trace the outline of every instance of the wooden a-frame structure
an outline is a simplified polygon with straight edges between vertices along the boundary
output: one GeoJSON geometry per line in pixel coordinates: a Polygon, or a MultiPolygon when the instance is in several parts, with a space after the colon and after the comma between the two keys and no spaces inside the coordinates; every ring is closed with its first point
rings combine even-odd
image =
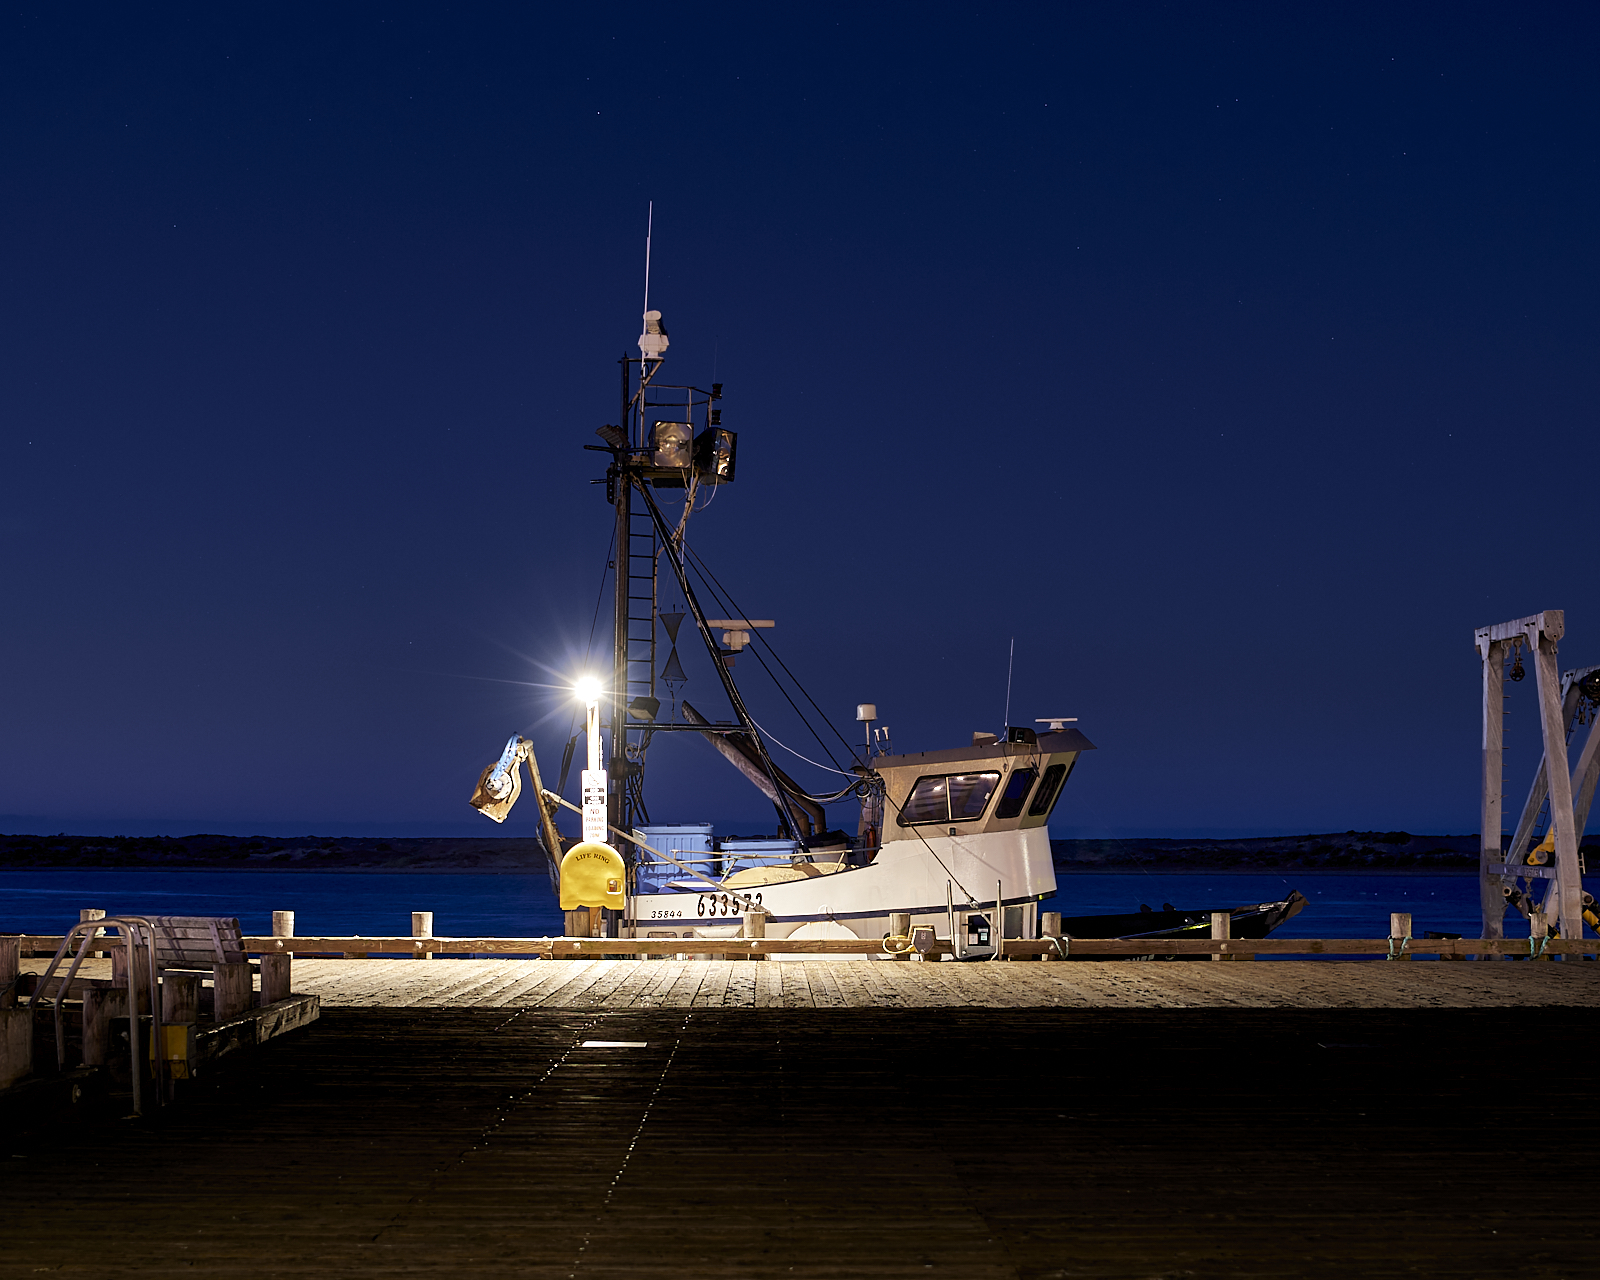
{"type": "Polygon", "coordinates": [[[1564,635],[1564,613],[1548,609],[1535,615],[1475,630],[1474,641],[1482,661],[1483,731],[1480,860],[1480,892],[1484,938],[1502,938],[1505,911],[1515,903],[1529,916],[1533,936],[1542,936],[1548,926],[1558,923],[1562,939],[1582,938],[1586,904],[1579,849],[1600,771],[1600,717],[1593,714],[1598,666],[1558,673],[1557,645],[1564,635]],[[1519,660],[1524,648],[1533,664],[1544,753],[1509,847],[1502,849],[1505,664],[1508,658],[1519,660]],[[1530,861],[1530,841],[1537,822],[1547,805],[1554,856],[1546,862],[1530,861]],[[1569,769],[1568,735],[1581,711],[1587,714],[1590,730],[1569,769]],[[1548,885],[1542,899],[1532,897],[1536,881],[1548,885]]]}

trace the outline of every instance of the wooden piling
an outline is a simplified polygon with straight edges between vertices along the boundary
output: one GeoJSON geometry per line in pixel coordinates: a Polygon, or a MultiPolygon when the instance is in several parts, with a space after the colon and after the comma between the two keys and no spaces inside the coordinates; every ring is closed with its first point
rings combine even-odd
{"type": "Polygon", "coordinates": [[[263,955],[260,960],[260,1002],[263,1006],[287,999],[291,993],[291,956],[286,955],[263,955]]]}
{"type": "MultiPolygon", "coordinates": [[[[434,926],[434,913],[430,911],[413,911],[411,915],[412,927],[412,937],[417,938],[432,938],[434,926]]],[[[429,960],[433,958],[430,952],[423,951],[418,954],[416,958],[424,960],[429,960]]]]}
{"type": "Polygon", "coordinates": [[[248,962],[218,962],[214,967],[214,997],[213,1018],[219,1023],[243,1013],[250,1007],[252,995],[251,968],[248,962]]]}
{"type": "Polygon", "coordinates": [[[896,912],[889,915],[892,944],[898,949],[893,959],[900,961],[910,961],[910,951],[902,948],[909,947],[911,914],[896,912]]]}
{"type": "Polygon", "coordinates": [[[295,913],[291,911],[272,911],[272,937],[295,937],[295,913]]]}
{"type": "Polygon", "coordinates": [[[138,945],[124,943],[113,948],[111,952],[113,985],[126,991],[129,985],[128,966],[131,951],[134,963],[133,986],[136,996],[138,1014],[142,1016],[150,1013],[149,973],[148,968],[148,949],[138,945]]]}
{"type": "Polygon", "coordinates": [[[1535,959],[1545,961],[1550,959],[1548,953],[1536,954],[1539,942],[1549,937],[1550,924],[1548,915],[1543,911],[1532,909],[1529,913],[1530,931],[1530,956],[1535,959]]]}
{"type": "Polygon", "coordinates": [[[5,1089],[33,1073],[33,1015],[31,1010],[24,1008],[10,1008],[0,1011],[0,1089],[5,1089]]]}
{"type": "Polygon", "coordinates": [[[15,988],[20,969],[21,941],[19,937],[0,938],[0,1009],[13,1007],[16,1003],[15,988]]]}
{"type": "Polygon", "coordinates": [[[197,1023],[201,980],[199,975],[173,974],[164,974],[161,981],[162,997],[162,1023],[197,1023]]]}
{"type": "MultiPolygon", "coordinates": [[[[564,912],[564,931],[566,937],[585,938],[595,936],[591,931],[592,917],[589,909],[581,907],[564,912]]],[[[581,953],[575,953],[565,958],[581,958],[581,953]]]]}
{"type": "Polygon", "coordinates": [[[1402,949],[1408,946],[1412,936],[1412,917],[1410,913],[1391,913],[1390,922],[1391,959],[1409,960],[1413,958],[1409,951],[1402,949]]]}
{"type": "MultiPolygon", "coordinates": [[[[748,939],[766,939],[767,912],[761,908],[743,913],[743,938],[748,939]]],[[[752,954],[741,953],[735,953],[740,959],[754,961],[768,959],[764,955],[752,953],[752,954]]]]}
{"type": "MultiPolygon", "coordinates": [[[[1210,935],[1213,940],[1229,939],[1231,935],[1231,912],[1212,912],[1210,916],[1211,920],[1211,930],[1210,935]]],[[[1219,952],[1211,956],[1212,961],[1221,961],[1231,958],[1219,952]]]]}
{"type": "Polygon", "coordinates": [[[588,908],[578,908],[564,912],[564,923],[565,937],[589,937],[594,936],[590,931],[591,916],[588,908]]]}
{"type": "MultiPolygon", "coordinates": [[[[80,910],[80,923],[104,919],[107,913],[105,909],[85,908],[80,910]]],[[[93,951],[86,954],[97,959],[103,959],[106,953],[102,951],[93,951]]],[[[101,936],[104,932],[98,929],[95,936],[101,936]]]]}
{"type": "Polygon", "coordinates": [[[109,1061],[112,1026],[119,1020],[127,1022],[127,994],[125,988],[111,987],[88,987],[83,994],[83,1020],[82,1043],[84,1065],[103,1066],[109,1061]]]}
{"type": "MultiPolygon", "coordinates": [[[[1059,939],[1061,935],[1061,913],[1052,911],[1040,913],[1041,929],[1041,937],[1059,939]]],[[[1040,955],[1040,961],[1049,961],[1057,958],[1051,952],[1047,951],[1040,955]]]]}

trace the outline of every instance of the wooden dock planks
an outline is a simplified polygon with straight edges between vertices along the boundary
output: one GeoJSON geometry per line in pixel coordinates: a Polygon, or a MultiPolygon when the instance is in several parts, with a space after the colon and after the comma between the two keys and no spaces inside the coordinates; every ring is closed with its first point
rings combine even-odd
{"type": "Polygon", "coordinates": [[[1248,1008],[1226,1005],[995,1007],[980,998],[1187,1000],[1304,997],[1304,982],[1327,1000],[1354,977],[1194,973],[1228,966],[1141,965],[1133,975],[1002,974],[1003,964],[834,974],[834,986],[852,1007],[716,1007],[695,1000],[771,1001],[781,989],[817,991],[800,964],[582,962],[533,964],[549,976],[439,984],[483,997],[589,1000],[589,1007],[328,1008],[321,1021],[197,1090],[158,1122],[99,1122],[5,1135],[0,1185],[8,1209],[0,1273],[398,1278],[403,1276],[771,1279],[1223,1275],[1247,1277],[1578,1275],[1592,1271],[1595,1237],[1585,1210],[1600,1189],[1600,1166],[1516,1139],[1557,1116],[1582,1152],[1600,1138],[1600,1104],[1583,1073],[1554,1072],[1485,1106],[1481,1047],[1537,1043],[1550,1061],[1587,1061],[1597,1045],[1593,1007],[1551,1007],[1552,993],[1584,994],[1583,979],[1512,974],[1363,975],[1413,1000],[1501,1000],[1497,1008],[1248,1008]],[[1506,1184],[1539,1194],[1472,1193],[1458,1172],[1489,1162],[1506,1184]],[[932,995],[970,1003],[915,1009],[881,1002],[932,995]],[[680,1008],[616,1006],[664,990],[680,1008]],[[598,1038],[644,1042],[644,1049],[583,1049],[598,1038]]]}
{"type": "Polygon", "coordinates": [[[1507,963],[1263,962],[1213,964],[1172,962],[1034,963],[1000,962],[950,963],[615,960],[530,961],[522,960],[328,960],[296,958],[294,989],[320,995],[325,1007],[598,1008],[613,1010],[648,1008],[928,1009],[933,1008],[1333,1008],[1337,1007],[1462,1008],[1510,1005],[1592,1005],[1600,1003],[1600,965],[1507,963]]]}

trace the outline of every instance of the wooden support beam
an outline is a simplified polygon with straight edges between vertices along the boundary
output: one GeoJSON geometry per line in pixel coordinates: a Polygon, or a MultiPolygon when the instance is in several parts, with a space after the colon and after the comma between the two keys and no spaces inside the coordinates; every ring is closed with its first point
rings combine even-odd
{"type": "MultiPolygon", "coordinates": [[[[719,939],[453,938],[412,939],[408,937],[338,938],[302,938],[243,937],[244,950],[253,955],[339,953],[357,942],[374,954],[415,954],[419,949],[445,955],[477,953],[589,959],[610,954],[653,955],[739,951],[750,953],[843,954],[884,954],[879,939],[719,939]]],[[[1071,956],[1206,955],[1218,950],[1230,955],[1388,955],[1390,939],[1144,939],[1062,939],[1071,956]]],[[[1413,939],[1409,951],[1419,955],[1529,955],[1529,939],[1413,939]]],[[[1600,955],[1600,939],[1588,938],[1579,941],[1557,938],[1548,940],[1546,954],[1600,955]]],[[[1055,954],[1054,944],[1047,939],[1007,939],[1003,947],[1007,956],[1055,954]]],[[[62,939],[45,935],[23,935],[22,948],[52,952],[62,939]]],[[[952,954],[952,947],[946,939],[932,943],[932,954],[952,954]]]]}
{"type": "Polygon", "coordinates": [[[1560,690],[1555,637],[1540,631],[1534,645],[1545,759],[1548,765],[1550,813],[1555,846],[1557,908],[1562,936],[1569,939],[1581,939],[1584,925],[1582,918],[1582,886],[1578,860],[1571,781],[1566,745],[1566,722],[1560,690]]]}
{"type": "MultiPolygon", "coordinates": [[[[433,936],[433,929],[434,913],[430,911],[415,911],[411,913],[412,933],[413,938],[425,938],[433,936]]],[[[422,952],[415,958],[425,960],[432,958],[427,952],[422,952]]]]}
{"type": "MultiPolygon", "coordinates": [[[[841,954],[883,954],[880,941],[869,939],[712,939],[690,938],[644,939],[569,938],[362,938],[362,944],[376,954],[411,954],[416,947],[443,954],[519,954],[579,958],[618,954],[657,955],[739,951],[754,953],[841,954]]],[[[1388,955],[1389,939],[1177,939],[1063,939],[1072,956],[1124,956],[1148,954],[1206,955],[1219,950],[1231,955],[1388,955]]],[[[1412,939],[1412,954],[1527,956],[1529,939],[1507,939],[1412,939]]],[[[347,938],[293,938],[245,937],[242,944],[250,954],[340,952],[352,940],[347,938]]],[[[1547,945],[1550,954],[1600,954],[1600,940],[1551,939],[1547,945]]],[[[1005,941],[1006,955],[1056,953],[1050,939],[1005,941]]],[[[951,954],[951,943],[943,939],[932,944],[934,954],[951,954]]],[[[36,938],[41,949],[51,938],[36,938]]]]}
{"type": "MultiPolygon", "coordinates": [[[[1533,828],[1544,807],[1549,794],[1548,762],[1541,753],[1536,773],[1517,825],[1505,854],[1508,861],[1514,864],[1523,862],[1528,854],[1533,828]]],[[[1561,720],[1564,725],[1571,723],[1583,691],[1575,680],[1568,683],[1562,702],[1561,720]]],[[[1572,789],[1576,797],[1578,791],[1581,768],[1575,767],[1572,778],[1572,789]]],[[[1581,839],[1582,825],[1580,821],[1576,826],[1581,839]]]]}
{"type": "Polygon", "coordinates": [[[1504,623],[1478,628],[1474,634],[1481,649],[1486,642],[1525,639],[1529,634],[1541,632],[1557,643],[1564,635],[1564,612],[1560,610],[1547,610],[1540,613],[1504,623]]]}
{"type": "Polygon", "coordinates": [[[1573,767],[1571,784],[1574,804],[1574,827],[1576,840],[1581,845],[1597,784],[1600,779],[1600,715],[1591,722],[1588,734],[1573,767]]]}
{"type": "MultiPolygon", "coordinates": [[[[1522,877],[1530,879],[1541,879],[1556,880],[1557,871],[1552,867],[1527,864],[1517,865],[1506,863],[1489,863],[1488,868],[1489,874],[1494,877],[1522,877]]],[[[1501,891],[1496,889],[1497,894],[1501,891]]]]}
{"type": "Polygon", "coordinates": [[[41,1003],[53,1004],[57,995],[64,991],[64,1000],[82,1000],[86,991],[95,988],[112,986],[109,979],[65,978],[65,965],[58,973],[46,982],[41,974],[23,974],[19,980],[16,990],[19,999],[38,995],[41,1003]]]}
{"type": "Polygon", "coordinates": [[[1481,629],[1476,636],[1482,663],[1482,735],[1480,833],[1480,905],[1483,937],[1489,939],[1503,938],[1503,922],[1506,906],[1500,883],[1489,870],[1491,864],[1500,862],[1506,857],[1501,847],[1503,816],[1503,780],[1504,678],[1503,663],[1507,645],[1505,640],[1492,641],[1481,629]]]}

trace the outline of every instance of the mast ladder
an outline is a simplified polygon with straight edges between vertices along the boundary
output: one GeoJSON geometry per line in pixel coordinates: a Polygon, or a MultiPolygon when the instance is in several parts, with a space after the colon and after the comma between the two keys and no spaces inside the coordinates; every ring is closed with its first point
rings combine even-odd
{"type": "Polygon", "coordinates": [[[657,545],[655,526],[648,510],[629,509],[628,547],[625,564],[627,599],[626,674],[622,714],[626,716],[626,704],[639,696],[655,697],[656,669],[657,545]]]}

